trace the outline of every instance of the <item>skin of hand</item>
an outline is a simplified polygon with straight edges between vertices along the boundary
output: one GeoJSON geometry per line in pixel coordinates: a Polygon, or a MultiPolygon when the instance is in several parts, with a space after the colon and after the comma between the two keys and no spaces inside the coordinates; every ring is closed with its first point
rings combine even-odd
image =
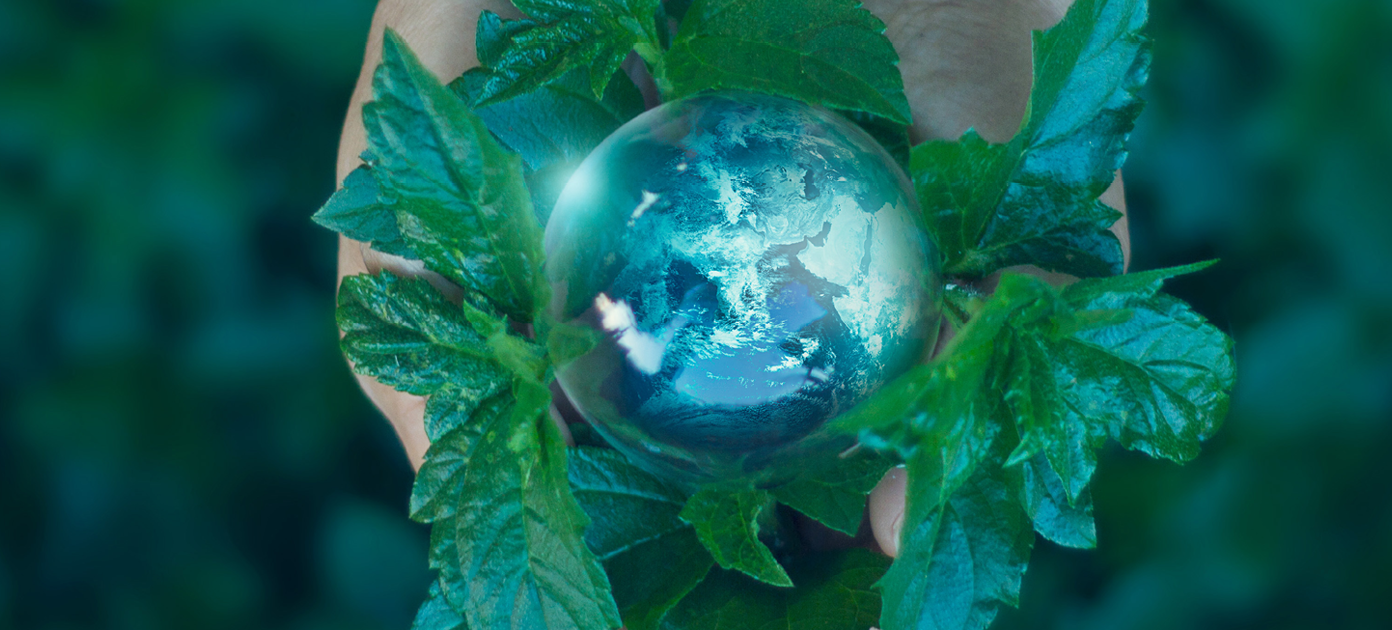
{"type": "MultiPolygon", "coordinates": [[[[1032,78],[1032,31],[1050,28],[1061,19],[1073,0],[862,0],[865,7],[886,23],[886,34],[896,48],[914,123],[910,130],[911,142],[957,138],[971,127],[991,142],[1007,142],[1019,128],[1026,110],[1032,78]]],[[[340,183],[360,162],[359,156],[367,147],[360,106],[371,98],[371,77],[379,62],[384,32],[389,27],[398,32],[429,70],[446,83],[477,64],[474,35],[480,11],[489,10],[509,19],[523,17],[507,0],[381,0],[374,14],[362,69],[348,108],[338,153],[337,176],[340,183]]],[[[425,399],[396,391],[369,377],[357,376],[362,389],[394,427],[414,468],[419,468],[429,445],[423,426],[425,399]]],[[[869,526],[882,552],[896,556],[905,503],[906,475],[901,467],[889,471],[868,499],[869,526]]],[[[459,296],[459,289],[416,262],[379,253],[361,243],[341,236],[338,258],[339,282],[346,276],[389,269],[397,274],[422,276],[447,295],[459,296]]],[[[1130,246],[1120,174],[1101,200],[1124,213],[1113,229],[1121,242],[1125,258],[1129,261],[1130,246]]],[[[1022,266],[1012,270],[1037,274],[1056,284],[1067,284],[1072,278],[1022,266]]],[[[998,274],[980,283],[987,289],[993,287],[998,274]]],[[[570,437],[554,406],[551,415],[570,437]]],[[[951,337],[952,330],[945,328],[938,347],[951,337]]]]}

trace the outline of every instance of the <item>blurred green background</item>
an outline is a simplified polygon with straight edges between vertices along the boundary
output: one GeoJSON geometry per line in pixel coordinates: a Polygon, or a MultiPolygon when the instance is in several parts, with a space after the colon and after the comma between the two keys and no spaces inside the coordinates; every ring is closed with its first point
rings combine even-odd
{"type": "MultiPolygon", "coordinates": [[[[372,0],[8,0],[0,3],[0,628],[406,628],[426,586],[426,531],[404,518],[412,474],[388,426],[358,393],[337,352],[332,315],[335,240],[307,217],[332,192],[337,138],[371,14],[372,0]]],[[[1232,417],[1201,458],[1184,468],[1113,450],[1103,457],[1095,490],[1100,549],[1083,553],[1040,544],[1019,609],[1002,615],[998,628],[1386,628],[1392,618],[1392,278],[1392,3],[1380,0],[1158,0],[1153,8],[1155,68],[1127,174],[1137,269],[1222,257],[1221,267],[1171,286],[1237,338],[1240,375],[1232,417]]]]}

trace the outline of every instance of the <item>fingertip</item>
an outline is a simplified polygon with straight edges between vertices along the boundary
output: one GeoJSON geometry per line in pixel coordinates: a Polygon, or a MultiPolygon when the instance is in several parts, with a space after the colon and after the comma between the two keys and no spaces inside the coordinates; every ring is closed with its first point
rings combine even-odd
{"type": "Polygon", "coordinates": [[[885,554],[891,557],[897,556],[900,532],[904,515],[907,477],[905,468],[900,465],[887,472],[869,496],[869,514],[871,527],[877,543],[885,554]]]}

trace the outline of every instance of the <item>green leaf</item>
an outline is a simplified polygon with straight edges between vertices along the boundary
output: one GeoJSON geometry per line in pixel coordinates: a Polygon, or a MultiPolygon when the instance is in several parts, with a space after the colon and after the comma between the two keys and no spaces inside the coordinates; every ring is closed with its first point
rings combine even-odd
{"type": "Polygon", "coordinates": [[[630,51],[637,48],[645,59],[656,59],[659,49],[656,16],[659,0],[515,0],[514,5],[531,18],[519,25],[514,22],[507,27],[509,44],[495,54],[479,55],[488,70],[488,79],[482,87],[477,104],[481,106],[500,102],[532,91],[558,80],[577,69],[590,68],[588,88],[597,100],[603,95],[610,80],[630,51]]]}
{"type": "Polygon", "coordinates": [[[1009,337],[1006,326],[1013,320],[1038,316],[1032,313],[1053,291],[1036,278],[1006,273],[993,294],[932,363],[916,368],[895,380],[865,402],[833,421],[833,429],[858,433],[862,443],[875,448],[894,448],[906,459],[916,457],[924,467],[932,461],[932,476],[943,484],[946,495],[967,478],[999,430],[995,418],[1002,403],[999,366],[1009,354],[1009,337]]]}
{"type": "Polygon", "coordinates": [[[1007,266],[1028,264],[1080,276],[1106,276],[1122,272],[1120,244],[1108,229],[1121,215],[1098,200],[1126,158],[1124,145],[1144,104],[1136,93],[1146,80],[1149,64],[1149,43],[1142,33],[1148,12],[1146,0],[1079,0],[1059,25],[1034,37],[1035,74],[1028,116],[1019,135],[1006,145],[989,145],[971,131],[957,143],[935,142],[915,147],[910,168],[925,212],[943,242],[949,275],[980,277],[1007,266]]]}
{"type": "Polygon", "coordinates": [[[789,587],[794,586],[785,570],[780,566],[770,550],[758,537],[760,514],[773,503],[770,494],[761,490],[733,490],[708,485],[690,497],[680,513],[680,518],[694,526],[697,536],[722,568],[737,570],[763,582],[777,586],[789,587]]]}
{"type": "Polygon", "coordinates": [[[428,598],[419,610],[411,626],[411,630],[467,630],[467,626],[462,616],[451,607],[442,590],[438,581],[431,583],[428,598]]]}
{"type": "MultiPolygon", "coordinates": [[[[621,73],[611,82],[602,99],[596,100],[589,91],[589,69],[579,69],[538,89],[505,101],[476,109],[478,115],[503,144],[520,155],[526,167],[525,176],[538,219],[544,222],[566,182],[582,160],[603,140],[625,123],[643,111],[643,98],[631,81],[621,73]]],[[[450,84],[450,89],[467,102],[473,102],[482,92],[489,73],[481,68],[474,68],[450,84]]]]}
{"type": "Polygon", "coordinates": [[[831,468],[815,470],[771,491],[778,501],[814,519],[830,528],[852,536],[856,534],[863,519],[867,496],[894,464],[892,460],[867,449],[859,449],[856,453],[838,461],[831,468]]]}
{"type": "Polygon", "coordinates": [[[666,75],[657,77],[664,93],[675,99],[707,90],[730,89],[774,94],[837,109],[869,113],[907,126],[912,120],[898,69],[898,57],[891,43],[883,36],[884,24],[855,0],[815,0],[799,3],[795,9],[782,0],[697,0],[687,11],[664,61],[666,75]]]}
{"type": "Polygon", "coordinates": [[[1020,331],[1015,333],[1009,367],[1009,383],[1005,398],[1022,439],[1020,445],[1011,456],[1010,462],[1022,461],[1042,452],[1059,476],[1071,502],[1077,498],[1089,482],[1097,464],[1097,450],[1103,446],[1108,435],[1105,423],[1092,422],[1071,405],[1073,401],[1065,395],[1065,389],[1072,386],[1067,379],[1072,375],[1057,371],[1054,367],[1056,346],[1037,331],[1020,331]]]}
{"type": "Polygon", "coordinates": [[[520,159],[495,141],[480,118],[424,68],[395,33],[387,31],[382,62],[373,78],[374,100],[364,105],[363,114],[370,149],[378,161],[372,167],[381,188],[380,199],[394,211],[404,242],[430,268],[472,292],[482,295],[513,319],[529,322],[546,299],[547,289],[541,275],[541,229],[533,215],[529,194],[523,179],[520,159]]]}
{"type": "Polygon", "coordinates": [[[635,466],[623,455],[611,449],[581,447],[572,450],[570,460],[570,482],[577,500],[593,522],[586,532],[586,542],[604,563],[626,630],[649,630],[657,628],[662,617],[701,581],[715,563],[698,539],[692,526],[680,519],[679,515],[687,497],[683,491],[635,466]]]}
{"type": "Polygon", "coordinates": [[[545,402],[533,400],[524,387],[518,408],[528,412],[497,413],[478,419],[481,438],[456,475],[460,491],[453,521],[455,552],[463,588],[462,607],[471,629],[531,628],[615,628],[621,624],[601,563],[586,546],[582,535],[589,521],[569,490],[564,442],[545,412],[545,402]],[[519,414],[531,419],[518,423],[519,414]]]}
{"type": "MultiPolygon", "coordinates": [[[[1012,324],[1005,397],[1022,439],[1010,461],[1019,463],[1041,452],[1060,479],[1070,503],[1076,505],[1097,466],[1097,451],[1109,437],[1132,449],[1181,462],[1198,455],[1200,443],[1214,433],[1226,413],[1234,376],[1231,340],[1180,301],[1157,292],[1164,278],[1205,268],[1207,263],[1099,280],[1082,281],[1041,298],[1046,315],[1012,324]]],[[[1028,281],[1007,274],[1012,284],[1028,281]]]]}
{"type": "Polygon", "coordinates": [[[364,274],[345,278],[340,287],[337,314],[338,326],[345,334],[340,345],[357,373],[370,376],[401,391],[418,395],[430,395],[450,383],[483,397],[497,390],[507,381],[486,342],[474,329],[458,307],[449,302],[424,280],[417,278],[400,278],[386,271],[375,276],[364,274]]]}
{"type": "Polygon", "coordinates": [[[1091,494],[1085,488],[1075,500],[1071,500],[1060,478],[1043,455],[1037,455],[1021,464],[1021,490],[1023,503],[1036,531],[1051,542],[1069,547],[1086,549],[1096,547],[1096,531],[1092,513],[1091,494]]]}
{"type": "Polygon", "coordinates": [[[933,231],[949,272],[959,275],[967,257],[973,254],[987,225],[995,216],[1003,193],[1019,161],[1019,153],[1012,145],[990,145],[973,130],[969,131],[957,142],[939,141],[928,142],[913,147],[910,158],[910,171],[926,221],[933,231]]]}
{"type": "Polygon", "coordinates": [[[1214,433],[1226,415],[1235,375],[1231,339],[1191,310],[1186,303],[1163,294],[1142,298],[1105,294],[1085,304],[1089,307],[1102,308],[1124,307],[1132,311],[1132,318],[1123,324],[1082,331],[1051,346],[1058,381],[1074,384],[1065,391],[1071,405],[1081,414],[1109,427],[1109,435],[1127,448],[1182,463],[1198,455],[1200,443],[1214,433]]]}
{"type": "MultiPolygon", "coordinates": [[[[352,171],[344,180],[343,185],[312,218],[317,224],[338,232],[351,239],[368,243],[378,251],[394,255],[411,256],[409,250],[401,239],[394,212],[379,202],[379,187],[370,166],[362,165],[352,171]]],[[[369,155],[365,155],[368,161],[375,160],[369,155]]]]}
{"type": "Polygon", "coordinates": [[[1218,263],[1217,259],[1187,265],[1132,273],[1106,278],[1085,279],[1070,285],[1063,290],[1063,297],[1076,308],[1100,307],[1105,308],[1117,308],[1116,304],[1126,300],[1148,298],[1157,294],[1163,286],[1164,281],[1174,277],[1200,272],[1218,263]]]}
{"type": "Polygon", "coordinates": [[[1002,605],[1018,605],[1019,589],[1034,540],[1027,515],[1015,496],[1017,470],[999,467],[999,459],[977,468],[965,484],[949,494],[948,488],[930,473],[936,466],[929,451],[922,451],[919,457],[908,459],[908,487],[899,556],[878,585],[884,596],[884,608],[880,622],[881,630],[978,630],[989,625],[1002,605]]]}
{"type": "Polygon", "coordinates": [[[880,614],[880,598],[871,587],[885,572],[890,559],[861,549],[808,556],[789,566],[799,585],[798,589],[778,589],[754,581],[735,571],[714,571],[663,620],[662,630],[866,630],[875,624],[880,614]]]}
{"type": "MultiPolygon", "coordinates": [[[[480,407],[461,402],[460,390],[451,387],[431,396],[427,403],[426,415],[428,424],[443,414],[461,413],[466,419],[441,436],[433,437],[413,486],[409,507],[410,518],[419,522],[428,523],[454,517],[457,494],[458,474],[471,457],[482,434],[481,422],[466,422],[480,407]]],[[[511,396],[497,396],[480,413],[485,417],[493,417],[511,405],[511,396]]]]}

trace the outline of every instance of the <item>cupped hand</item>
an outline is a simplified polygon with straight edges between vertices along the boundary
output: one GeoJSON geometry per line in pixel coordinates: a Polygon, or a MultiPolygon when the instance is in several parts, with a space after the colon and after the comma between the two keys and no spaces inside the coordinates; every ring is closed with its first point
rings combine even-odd
{"type": "MultiPolygon", "coordinates": [[[[939,139],[955,139],[971,127],[992,142],[1005,142],[1015,134],[1025,113],[1032,79],[1031,31],[1050,27],[1060,20],[1073,0],[977,0],[969,3],[946,0],[863,0],[864,6],[881,19],[901,59],[900,66],[914,122],[909,134],[913,143],[939,139]]],[[[367,147],[360,106],[371,98],[371,78],[379,61],[385,28],[398,32],[427,68],[443,81],[451,80],[477,64],[474,38],[477,18],[484,9],[508,18],[523,17],[507,0],[381,0],[374,15],[361,72],[351,99],[340,142],[337,171],[340,183],[360,162],[360,155],[367,147]]],[[[367,376],[357,377],[365,393],[392,423],[414,467],[419,468],[429,444],[424,428],[425,399],[396,391],[367,376]]],[[[904,511],[906,480],[902,468],[889,472],[869,497],[869,522],[879,547],[890,556],[897,555],[899,530],[904,511]]],[[[417,262],[375,252],[362,243],[341,237],[338,259],[339,277],[388,269],[399,274],[423,276],[443,292],[458,294],[458,289],[417,262]]],[[[1120,177],[1103,196],[1103,201],[1125,213],[1120,177]]],[[[1113,228],[1129,261],[1129,238],[1124,217],[1113,228]]],[[[1023,267],[1058,283],[1068,279],[1023,267]]],[[[952,334],[946,329],[938,347],[952,334]]],[[[553,409],[553,415],[564,430],[564,423],[553,409]]],[[[990,277],[983,283],[986,289],[993,284],[990,277]]]]}

